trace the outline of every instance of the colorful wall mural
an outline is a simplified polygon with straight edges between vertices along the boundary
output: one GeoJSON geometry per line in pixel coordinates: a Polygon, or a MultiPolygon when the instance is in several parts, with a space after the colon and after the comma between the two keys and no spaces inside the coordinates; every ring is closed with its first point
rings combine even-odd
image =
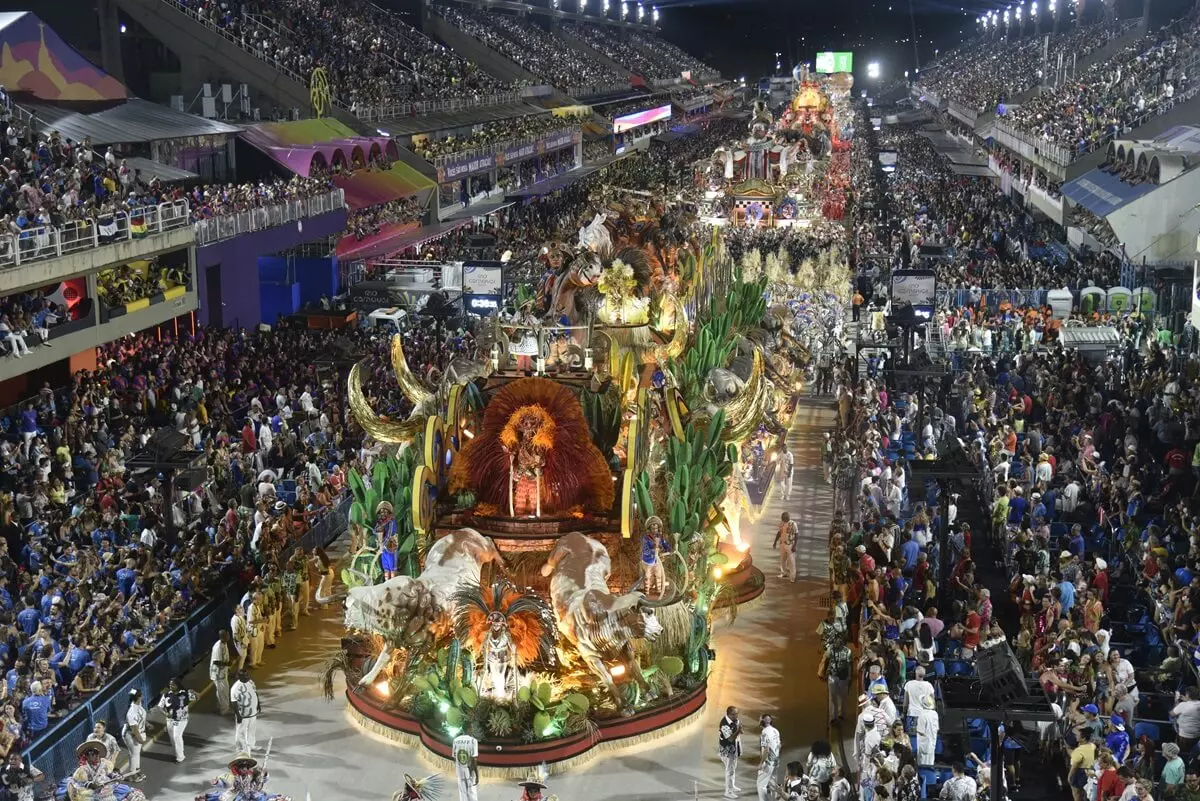
{"type": "Polygon", "coordinates": [[[114,103],[127,99],[128,93],[124,85],[82,57],[34,14],[26,12],[0,13],[0,82],[9,93],[32,95],[36,100],[49,103],[114,103]]]}

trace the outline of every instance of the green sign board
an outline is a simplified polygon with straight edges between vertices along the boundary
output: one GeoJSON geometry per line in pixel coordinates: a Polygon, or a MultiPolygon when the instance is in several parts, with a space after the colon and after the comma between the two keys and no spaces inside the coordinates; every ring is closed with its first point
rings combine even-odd
{"type": "Polygon", "coordinates": [[[836,73],[849,73],[853,71],[853,52],[840,52],[824,51],[816,54],[816,72],[829,74],[836,73]]]}

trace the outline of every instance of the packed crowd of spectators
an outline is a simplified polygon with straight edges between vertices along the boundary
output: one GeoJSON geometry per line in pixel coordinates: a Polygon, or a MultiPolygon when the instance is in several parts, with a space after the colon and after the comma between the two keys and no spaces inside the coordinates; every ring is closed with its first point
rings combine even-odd
{"type": "Polygon", "coordinates": [[[293,3],[276,0],[174,0],[212,24],[224,29],[254,55],[290,70],[305,81],[316,67],[325,68],[332,95],[353,111],[408,102],[479,97],[513,89],[406,23],[400,16],[366,0],[333,3],[328,0],[299,0],[293,3]]]}
{"type": "Polygon", "coordinates": [[[922,245],[944,249],[944,255],[933,264],[943,289],[991,288],[1052,289],[1065,287],[1080,288],[1093,284],[1106,288],[1116,284],[1120,274],[1115,263],[1106,257],[1069,254],[1064,265],[1062,256],[1050,251],[1043,233],[987,179],[956,176],[927,139],[914,131],[899,131],[881,136],[881,144],[898,152],[897,168],[886,184],[898,209],[893,228],[877,220],[859,233],[860,249],[868,253],[887,252],[895,266],[910,266],[917,262],[922,245]]]}
{"type": "MultiPolygon", "coordinates": [[[[944,99],[955,100],[977,111],[994,110],[998,104],[1011,102],[1012,98],[1029,90],[1052,77],[1045,74],[1045,69],[1054,69],[1053,65],[1043,65],[1044,36],[1030,36],[1000,40],[984,39],[953,50],[919,73],[919,84],[923,88],[937,92],[944,99]]],[[[1048,51],[1057,62],[1058,54],[1062,54],[1068,64],[1087,57],[1113,40],[1126,34],[1136,25],[1136,21],[1109,21],[1092,25],[1074,27],[1052,36],[1048,51]]]]}
{"type": "Polygon", "coordinates": [[[414,195],[352,212],[349,217],[347,226],[348,232],[359,240],[375,235],[386,226],[421,221],[427,208],[414,195]]]}
{"type": "Polygon", "coordinates": [[[440,139],[426,139],[414,145],[414,149],[420,156],[428,161],[476,149],[488,149],[505,142],[517,142],[544,135],[580,124],[581,118],[573,115],[538,114],[477,125],[469,135],[448,137],[440,139]]]}
{"type": "MultiPolygon", "coordinates": [[[[863,378],[853,360],[843,365],[838,380],[838,425],[823,450],[826,478],[835,485],[835,516],[830,535],[831,610],[818,631],[825,647],[821,671],[830,685],[830,718],[854,713],[843,704],[848,686],[861,687],[853,749],[861,787],[888,798],[924,796],[963,801],[988,793],[992,763],[1000,760],[1001,792],[1011,798],[1026,782],[1077,799],[1194,798],[1200,790],[1200,700],[1194,659],[1200,624],[1195,606],[1200,574],[1194,543],[1200,535],[1200,423],[1195,363],[1164,321],[1129,313],[1096,314],[1064,325],[1102,322],[1115,328],[1120,341],[1105,354],[1064,349],[1055,339],[1058,323],[1043,308],[970,305],[945,312],[936,323],[970,344],[969,353],[941,386],[916,385],[897,373],[870,368],[863,378]],[[1006,719],[999,752],[988,747],[991,722],[967,719],[944,731],[940,707],[950,704],[951,684],[977,678],[976,660],[985,649],[1010,647],[1026,676],[1041,685],[1028,702],[1046,705],[1054,721],[1034,725],[1006,719]],[[913,462],[937,458],[963,473],[961,483],[913,482],[913,462]]],[[[943,204],[907,185],[869,215],[906,244],[923,233],[913,220],[928,213],[943,227],[964,228],[978,208],[943,204]]],[[[916,139],[884,142],[900,149],[901,163],[916,139]]]]}
{"type": "Polygon", "coordinates": [[[603,25],[576,24],[571,30],[573,34],[610,59],[635,74],[649,80],[679,78],[682,70],[686,69],[663,49],[645,48],[633,43],[632,39],[623,39],[603,25]]]}
{"type": "Polygon", "coordinates": [[[628,85],[628,76],[620,74],[599,59],[589,57],[527,18],[520,18],[497,12],[484,12],[463,7],[436,6],[435,11],[452,24],[546,82],[560,89],[567,90],[579,87],[606,87],[628,85]]]}
{"type": "Polygon", "coordinates": [[[1185,95],[1189,96],[1195,91],[1191,77],[1197,57],[1197,43],[1200,39],[1200,19],[1178,20],[1149,36],[1141,38],[1107,59],[1092,65],[1080,74],[1012,109],[1006,116],[1007,123],[1028,135],[1067,149],[1071,157],[1093,150],[1113,138],[1133,130],[1149,118],[1166,112],[1185,95]]]}
{"type": "Polygon", "coordinates": [[[173,287],[187,284],[187,270],[181,266],[161,263],[156,257],[142,264],[127,264],[104,270],[97,274],[97,290],[100,300],[107,306],[111,307],[124,305],[133,301],[146,298],[173,287]]]}
{"type": "Polygon", "coordinates": [[[97,370],[76,373],[72,387],[57,393],[48,387],[0,419],[0,488],[4,514],[0,554],[0,615],[8,634],[3,658],[8,679],[0,685],[6,716],[0,749],[18,748],[50,727],[51,721],[105,685],[108,679],[147,650],[192,608],[268,559],[271,552],[293,541],[334,499],[344,479],[339,465],[347,455],[340,410],[330,403],[312,365],[339,338],[364,336],[286,327],[269,332],[206,330],[182,339],[134,334],[102,348],[97,370]],[[167,499],[170,519],[165,518],[162,475],[131,472],[127,465],[161,426],[181,431],[209,472],[204,490],[167,499]],[[295,479],[297,490],[286,498],[282,483],[295,479]]]}
{"type": "Polygon", "coordinates": [[[307,177],[296,175],[289,178],[276,178],[252,182],[196,186],[181,196],[190,204],[192,219],[199,220],[282,204],[286,202],[325,194],[335,189],[332,179],[325,176],[307,177]]]}
{"type": "Polygon", "coordinates": [[[693,78],[717,74],[717,71],[700,60],[692,56],[679,47],[661,37],[651,35],[638,31],[627,31],[627,37],[632,43],[644,51],[660,53],[675,64],[680,71],[693,71],[693,78]]]}

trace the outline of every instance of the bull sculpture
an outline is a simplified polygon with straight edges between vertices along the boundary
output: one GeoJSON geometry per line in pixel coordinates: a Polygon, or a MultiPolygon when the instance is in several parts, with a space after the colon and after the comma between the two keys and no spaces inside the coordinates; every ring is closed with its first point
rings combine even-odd
{"type": "MultiPolygon", "coordinates": [[[[478,585],[484,564],[495,563],[504,569],[503,558],[491,540],[474,529],[463,528],[444,536],[430,547],[422,573],[419,577],[399,576],[377,585],[350,588],[345,605],[345,627],[381,634],[395,647],[418,645],[432,638],[435,628],[446,623],[453,612],[453,595],[460,585],[478,585]]],[[[372,682],[390,658],[390,650],[386,647],[359,683],[364,686],[372,682]]]]}
{"type": "Polygon", "coordinates": [[[651,602],[638,590],[618,595],[610,593],[607,582],[611,572],[611,559],[603,544],[576,531],[560,538],[542,569],[542,575],[550,577],[550,598],[562,637],[575,647],[588,669],[603,683],[619,709],[627,716],[633,713],[618,690],[611,668],[620,664],[648,697],[653,697],[653,690],[643,673],[632,645],[633,638],[653,642],[663,630],[654,613],[654,608],[675,602],[675,598],[651,602]]]}

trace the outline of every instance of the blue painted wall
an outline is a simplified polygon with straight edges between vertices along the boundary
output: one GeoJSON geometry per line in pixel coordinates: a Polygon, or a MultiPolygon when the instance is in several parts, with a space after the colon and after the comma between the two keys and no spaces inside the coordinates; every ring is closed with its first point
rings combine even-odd
{"type": "MultiPolygon", "coordinates": [[[[322,239],[345,230],[347,214],[344,209],[304,220],[303,231],[294,222],[264,231],[252,233],[196,249],[197,281],[200,299],[199,320],[204,325],[213,324],[216,315],[212,314],[214,304],[221,303],[219,318],[224,326],[253,327],[264,321],[274,324],[275,316],[263,317],[264,305],[260,288],[259,257],[276,253],[305,243],[322,239]],[[209,298],[209,269],[217,269],[220,279],[220,298],[209,298]]],[[[330,270],[336,277],[336,266],[330,270]]],[[[321,297],[318,290],[315,298],[321,297]]]]}

